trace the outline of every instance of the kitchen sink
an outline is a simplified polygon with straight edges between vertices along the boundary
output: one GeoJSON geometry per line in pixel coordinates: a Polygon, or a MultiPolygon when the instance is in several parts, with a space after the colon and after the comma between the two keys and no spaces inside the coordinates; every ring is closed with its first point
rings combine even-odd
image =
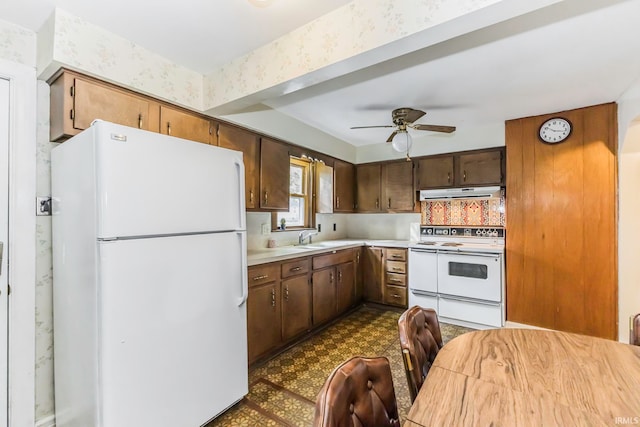
{"type": "Polygon", "coordinates": [[[321,241],[321,242],[305,244],[303,245],[297,245],[293,247],[304,249],[321,249],[332,248],[341,246],[345,246],[345,242],[341,241],[321,241]]]}

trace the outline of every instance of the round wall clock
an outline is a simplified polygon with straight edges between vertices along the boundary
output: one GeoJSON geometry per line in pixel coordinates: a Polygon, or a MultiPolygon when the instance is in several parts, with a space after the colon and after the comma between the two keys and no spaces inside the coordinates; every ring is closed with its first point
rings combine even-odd
{"type": "Polygon", "coordinates": [[[571,133],[572,129],[572,125],[570,121],[564,118],[559,117],[555,117],[545,121],[539,128],[539,137],[542,142],[553,144],[559,143],[565,141],[571,133]]]}

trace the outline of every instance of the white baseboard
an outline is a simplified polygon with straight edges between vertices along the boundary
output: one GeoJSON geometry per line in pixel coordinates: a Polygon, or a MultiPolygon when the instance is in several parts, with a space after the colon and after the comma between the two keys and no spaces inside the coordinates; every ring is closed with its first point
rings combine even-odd
{"type": "Polygon", "coordinates": [[[50,415],[46,417],[38,420],[37,420],[34,427],[55,427],[55,415],[50,415]]]}

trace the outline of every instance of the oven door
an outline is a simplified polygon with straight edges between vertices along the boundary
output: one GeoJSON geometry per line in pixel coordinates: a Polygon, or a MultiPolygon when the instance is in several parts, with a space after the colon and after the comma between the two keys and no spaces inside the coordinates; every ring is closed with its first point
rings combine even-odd
{"type": "Polygon", "coordinates": [[[421,293],[432,293],[434,294],[438,292],[438,264],[437,259],[438,255],[436,251],[416,248],[411,248],[409,252],[408,269],[408,276],[409,290],[421,293]]]}
{"type": "Polygon", "coordinates": [[[501,262],[502,258],[501,254],[470,253],[460,252],[452,253],[440,252],[438,256],[438,293],[482,300],[501,302],[502,298],[502,273],[501,262]]]}

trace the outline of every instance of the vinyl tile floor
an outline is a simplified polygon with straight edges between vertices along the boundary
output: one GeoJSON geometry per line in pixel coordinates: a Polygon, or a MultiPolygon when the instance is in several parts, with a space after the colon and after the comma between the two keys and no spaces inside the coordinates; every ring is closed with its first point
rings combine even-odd
{"type": "MultiPolygon", "coordinates": [[[[411,405],[399,343],[397,323],[402,311],[380,309],[376,307],[363,306],[320,332],[251,370],[249,374],[249,392],[244,399],[206,426],[211,427],[233,426],[237,427],[278,426],[303,427],[313,425],[315,399],[327,377],[337,365],[354,356],[386,356],[390,361],[400,420],[404,421],[411,405]]],[[[472,329],[441,323],[441,332],[445,344],[455,337],[472,329]]]]}

